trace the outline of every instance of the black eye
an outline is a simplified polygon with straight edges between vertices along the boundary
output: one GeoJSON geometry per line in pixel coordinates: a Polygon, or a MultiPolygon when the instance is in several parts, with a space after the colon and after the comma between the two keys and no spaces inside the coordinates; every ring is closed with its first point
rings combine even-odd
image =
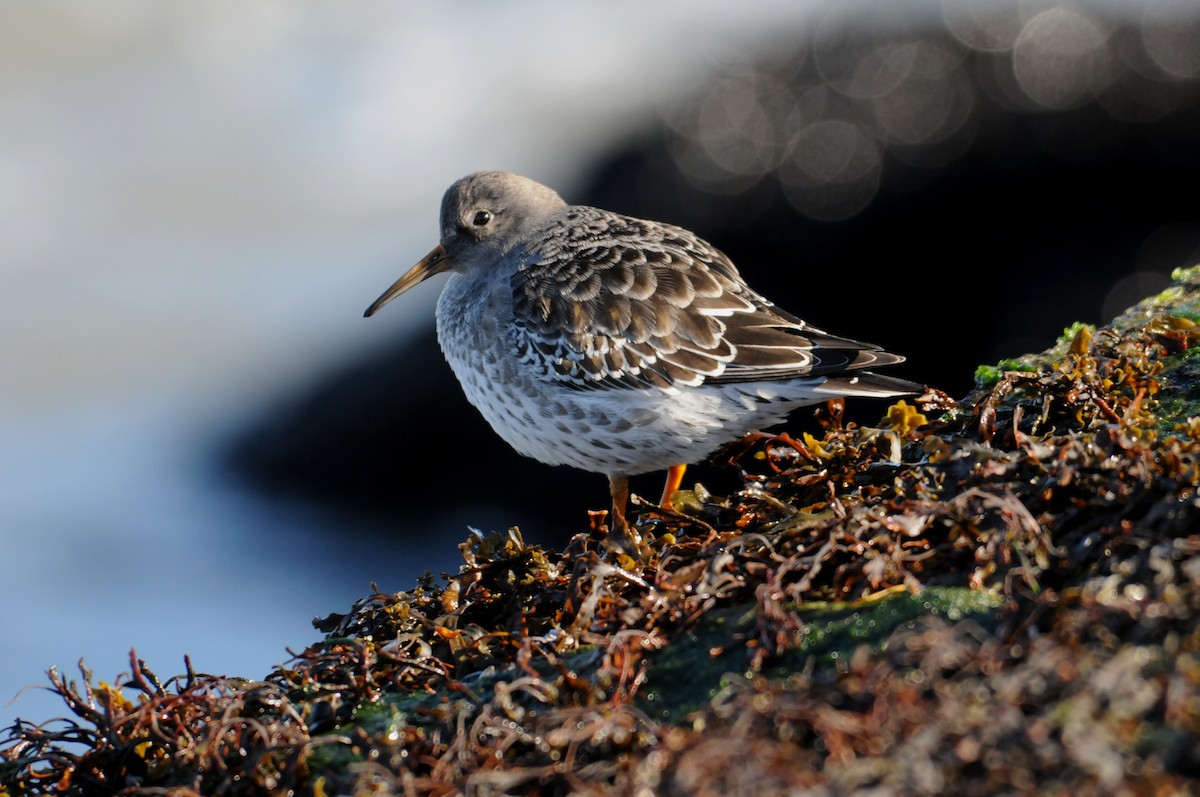
{"type": "Polygon", "coordinates": [[[477,227],[482,227],[487,225],[492,220],[492,214],[485,210],[480,210],[472,217],[472,224],[477,227]]]}

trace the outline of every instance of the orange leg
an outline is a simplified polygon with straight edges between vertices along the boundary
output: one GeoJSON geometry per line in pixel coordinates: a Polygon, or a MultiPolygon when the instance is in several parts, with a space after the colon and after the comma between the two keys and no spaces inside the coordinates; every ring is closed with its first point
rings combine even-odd
{"type": "Polygon", "coordinates": [[[637,558],[642,558],[645,552],[640,539],[627,523],[625,512],[629,497],[628,477],[624,475],[610,475],[610,491],[612,499],[612,510],[610,530],[603,543],[610,551],[619,552],[637,558]]]}
{"type": "Polygon", "coordinates": [[[673,493],[680,488],[687,466],[685,463],[679,465],[671,466],[668,470],[665,484],[660,502],[660,506],[667,509],[671,509],[670,498],[673,493]]]}
{"type": "Polygon", "coordinates": [[[629,490],[628,477],[620,474],[609,475],[612,504],[612,519],[610,535],[627,537],[627,527],[625,512],[629,496],[629,490]]]}

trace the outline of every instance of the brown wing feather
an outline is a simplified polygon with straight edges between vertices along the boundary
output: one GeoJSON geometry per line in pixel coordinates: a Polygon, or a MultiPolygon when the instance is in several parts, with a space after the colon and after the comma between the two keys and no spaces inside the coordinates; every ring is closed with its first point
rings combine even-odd
{"type": "Polygon", "coordinates": [[[904,359],[868,344],[829,335],[784,312],[745,286],[732,262],[718,250],[682,228],[635,219],[592,208],[573,207],[556,220],[530,246],[521,272],[513,279],[515,329],[519,354],[544,373],[576,388],[675,386],[812,377],[898,362],[904,359]]]}

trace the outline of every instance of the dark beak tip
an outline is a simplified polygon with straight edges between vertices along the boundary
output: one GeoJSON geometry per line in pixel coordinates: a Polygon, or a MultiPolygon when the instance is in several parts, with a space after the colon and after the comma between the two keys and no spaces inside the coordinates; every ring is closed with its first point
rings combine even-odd
{"type": "Polygon", "coordinates": [[[390,301],[431,276],[445,270],[446,266],[444,262],[448,258],[444,249],[440,244],[434,250],[398,279],[366,309],[363,316],[368,318],[390,301]]]}

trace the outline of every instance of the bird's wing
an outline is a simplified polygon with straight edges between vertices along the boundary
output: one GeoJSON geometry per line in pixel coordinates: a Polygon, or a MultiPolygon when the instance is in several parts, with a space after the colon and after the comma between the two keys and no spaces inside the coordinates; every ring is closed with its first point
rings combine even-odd
{"type": "Polygon", "coordinates": [[[897,362],[904,359],[868,344],[831,336],[782,311],[745,285],[732,262],[721,252],[685,229],[576,206],[527,246],[521,269],[513,278],[515,344],[520,357],[552,379],[577,388],[654,387],[666,389],[712,383],[815,377],[897,362]]]}

